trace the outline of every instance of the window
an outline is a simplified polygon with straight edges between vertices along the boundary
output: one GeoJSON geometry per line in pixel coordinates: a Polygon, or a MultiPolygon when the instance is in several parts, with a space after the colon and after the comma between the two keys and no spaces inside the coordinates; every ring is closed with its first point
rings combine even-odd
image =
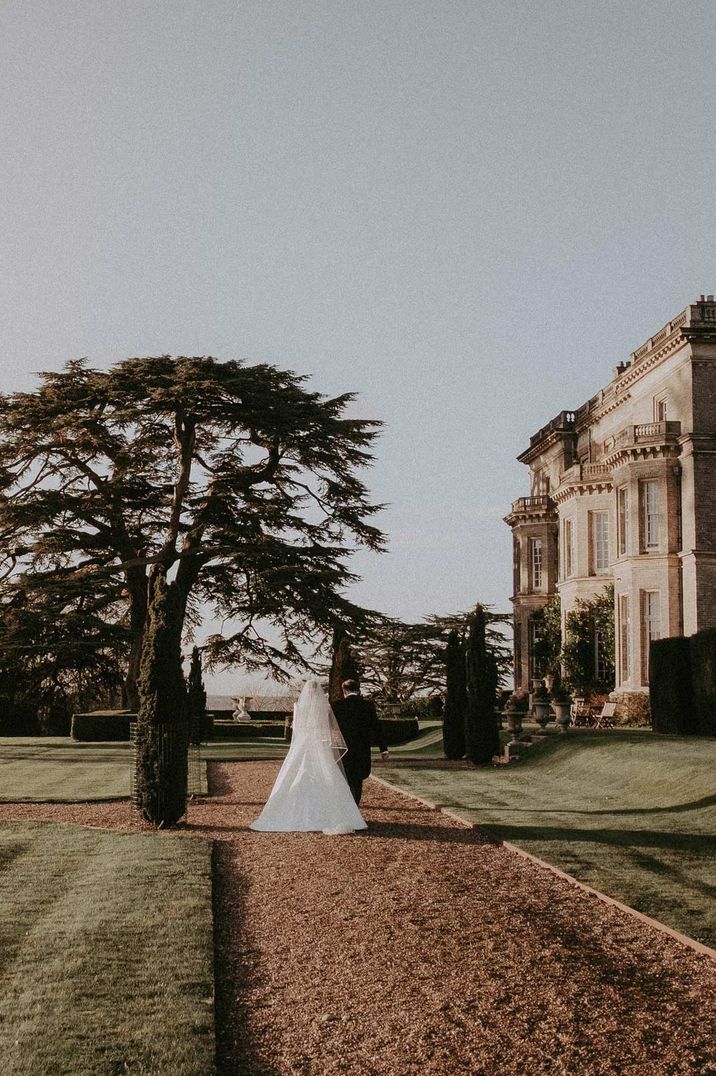
{"type": "Polygon", "coordinates": [[[659,545],[659,509],[658,484],[656,480],[648,480],[640,483],[642,549],[647,550],[657,549],[659,545]]]}
{"type": "Polygon", "coordinates": [[[667,421],[668,413],[668,402],[666,397],[654,398],[654,418],[656,422],[663,422],[667,421]]]}
{"type": "Polygon", "coordinates": [[[619,658],[620,684],[628,681],[630,673],[630,600],[628,595],[622,594],[618,598],[619,628],[619,658]]]}
{"type": "Polygon", "coordinates": [[[641,626],[642,648],[642,682],[646,685],[649,681],[649,656],[650,642],[661,637],[660,591],[642,591],[641,598],[641,626]]]}
{"type": "Polygon", "coordinates": [[[543,544],[541,538],[532,538],[530,541],[530,552],[532,583],[532,591],[540,591],[543,586],[543,544]]]}
{"type": "Polygon", "coordinates": [[[619,556],[623,556],[627,554],[628,548],[629,514],[629,502],[628,489],[625,485],[617,489],[617,513],[618,535],[618,544],[619,556]]]}
{"type": "Polygon", "coordinates": [[[573,574],[575,565],[574,546],[574,529],[572,520],[564,520],[564,577],[567,578],[573,574]]]}
{"type": "Polygon", "coordinates": [[[591,574],[600,574],[608,571],[609,563],[609,517],[607,511],[590,512],[591,568],[591,574]]]}

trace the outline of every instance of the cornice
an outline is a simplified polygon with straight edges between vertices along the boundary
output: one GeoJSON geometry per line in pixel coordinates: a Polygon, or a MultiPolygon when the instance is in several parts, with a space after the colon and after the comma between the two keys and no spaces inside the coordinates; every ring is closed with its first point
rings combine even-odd
{"type": "Polygon", "coordinates": [[[633,462],[659,458],[670,459],[677,458],[680,454],[680,446],[676,443],[659,444],[636,444],[621,446],[604,458],[604,465],[612,469],[633,462]]]}
{"type": "Polygon", "coordinates": [[[612,492],[613,488],[612,478],[595,481],[575,482],[556,490],[552,495],[555,504],[560,505],[572,499],[587,495],[592,495],[612,492]]]}

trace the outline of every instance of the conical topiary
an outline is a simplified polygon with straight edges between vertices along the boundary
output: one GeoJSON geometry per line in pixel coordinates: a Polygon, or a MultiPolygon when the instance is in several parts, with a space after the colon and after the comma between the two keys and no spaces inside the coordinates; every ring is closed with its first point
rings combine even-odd
{"type": "Polygon", "coordinates": [[[350,646],[346,630],[340,627],[334,630],[332,645],[332,659],[329,677],[329,699],[332,703],[342,698],[342,683],[349,679],[359,679],[360,671],[358,661],[350,646]]]}
{"type": "Polygon", "coordinates": [[[463,758],[465,754],[465,725],[467,704],[464,647],[456,629],[449,633],[445,656],[446,662],[446,694],[443,719],[443,745],[446,758],[455,760],[463,758]]]}
{"type": "Polygon", "coordinates": [[[495,711],[497,684],[498,680],[496,663],[486,644],[486,630],[487,620],[484,608],[479,603],[471,617],[466,647],[466,671],[467,705],[465,728],[466,756],[475,764],[487,764],[500,750],[499,733],[495,711]]]}
{"type": "Polygon", "coordinates": [[[198,746],[203,740],[208,739],[208,735],[206,705],[207,697],[203,681],[201,657],[198,648],[193,647],[190,668],[187,684],[187,701],[190,743],[198,746]]]}
{"type": "Polygon", "coordinates": [[[181,663],[181,619],[178,593],[174,584],[168,584],[164,573],[159,571],[152,581],[148,625],[143,647],[139,684],[140,703],[137,722],[135,772],[135,805],[144,818],[156,825],[172,825],[185,814],[187,795],[188,732],[186,692],[181,663]]]}

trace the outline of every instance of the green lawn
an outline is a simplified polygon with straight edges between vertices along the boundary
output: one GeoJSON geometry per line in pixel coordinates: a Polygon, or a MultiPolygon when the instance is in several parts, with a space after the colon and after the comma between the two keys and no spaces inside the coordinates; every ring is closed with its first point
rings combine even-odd
{"type": "Polygon", "coordinates": [[[424,768],[380,768],[380,775],[399,787],[454,810],[499,838],[512,842],[637,909],[716,948],[716,740],[653,736],[649,731],[611,731],[575,733],[562,737],[555,735],[520,762],[507,767],[473,770],[449,770],[424,768]]]}
{"type": "Polygon", "coordinates": [[[3,970],[0,986],[0,1054],[3,1072],[17,1076],[112,1076],[127,1072],[140,1076],[207,1076],[214,1071],[213,956],[210,844],[190,837],[108,833],[62,825],[12,823],[0,825],[0,950],[3,970]]]}
{"type": "MultiPolygon", "coordinates": [[[[130,795],[131,773],[131,748],[129,743],[76,742],[67,737],[40,738],[4,737],[0,739],[0,802],[78,802],[125,798],[130,795]]],[[[216,741],[201,745],[202,761],[280,760],[286,755],[287,745],[283,739],[254,739],[216,741]]],[[[441,729],[428,728],[407,746],[390,749],[402,758],[406,753],[436,755],[441,751],[442,739],[441,729]]],[[[203,764],[200,780],[202,793],[206,791],[206,768],[203,764]]]]}
{"type": "MultiPolygon", "coordinates": [[[[72,741],[69,737],[39,738],[5,738],[0,738],[0,802],[79,802],[128,798],[131,790],[131,747],[129,743],[90,743],[72,741]]],[[[203,763],[198,774],[199,791],[206,792],[206,768],[203,763]]]]}

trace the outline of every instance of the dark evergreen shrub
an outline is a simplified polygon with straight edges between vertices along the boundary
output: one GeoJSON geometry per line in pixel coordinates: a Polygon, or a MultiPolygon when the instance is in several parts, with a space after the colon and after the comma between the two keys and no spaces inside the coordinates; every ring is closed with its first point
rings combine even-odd
{"type": "Polygon", "coordinates": [[[716,735],[716,629],[704,629],[689,638],[692,693],[695,724],[695,731],[701,735],[716,735]]]}
{"type": "Polygon", "coordinates": [[[602,592],[589,601],[577,597],[574,608],[566,615],[562,660],[567,684],[573,693],[580,696],[611,692],[614,686],[615,677],[614,592],[613,584],[609,584],[602,592]],[[595,666],[597,642],[601,658],[599,671],[595,666]]]}
{"type": "Polygon", "coordinates": [[[211,729],[213,722],[208,718],[206,705],[207,697],[203,681],[201,657],[198,648],[194,647],[192,651],[191,663],[187,685],[187,701],[190,739],[191,743],[197,745],[210,738],[211,729]]]}
{"type": "Polygon", "coordinates": [[[499,733],[495,709],[497,692],[498,676],[496,661],[486,646],[486,630],[487,620],[484,608],[479,603],[471,617],[466,647],[466,672],[467,706],[465,726],[465,744],[467,758],[475,764],[488,764],[500,750],[499,733]]]}
{"type": "Polygon", "coordinates": [[[650,676],[650,701],[652,726],[655,732],[684,735],[697,732],[697,724],[695,719],[691,676],[690,639],[683,637],[671,637],[651,641],[649,662],[650,676]]]}
{"type": "Polygon", "coordinates": [[[187,797],[188,741],[188,727],[185,683],[181,665],[181,616],[179,595],[174,584],[168,584],[164,573],[159,572],[153,581],[147,632],[144,639],[139,684],[140,705],[137,719],[136,754],[135,806],[146,819],[156,825],[172,825],[185,814],[187,797]]]}
{"type": "Polygon", "coordinates": [[[128,711],[97,711],[86,713],[73,714],[71,726],[71,737],[78,741],[128,741],[130,737],[130,722],[136,720],[136,716],[128,711]]]}
{"type": "Polygon", "coordinates": [[[419,724],[417,718],[403,717],[396,718],[380,718],[379,722],[381,738],[389,747],[416,738],[419,734],[419,724]]]}
{"type": "Polygon", "coordinates": [[[41,734],[41,730],[37,713],[37,707],[30,704],[27,700],[19,701],[13,698],[0,694],[0,736],[37,736],[41,734]]]}
{"type": "Polygon", "coordinates": [[[358,660],[351,647],[347,633],[343,628],[336,628],[333,633],[332,650],[332,658],[329,676],[329,699],[332,703],[342,698],[342,683],[349,679],[360,680],[360,666],[358,660]]]}
{"type": "Polygon", "coordinates": [[[454,760],[463,758],[465,754],[465,724],[467,708],[466,676],[465,669],[465,654],[463,644],[456,629],[449,633],[445,654],[446,666],[446,695],[443,718],[443,745],[446,758],[454,760]]]}
{"type": "Polygon", "coordinates": [[[38,709],[38,722],[41,735],[62,737],[70,735],[71,727],[71,713],[66,699],[60,697],[52,700],[38,709]]]}

